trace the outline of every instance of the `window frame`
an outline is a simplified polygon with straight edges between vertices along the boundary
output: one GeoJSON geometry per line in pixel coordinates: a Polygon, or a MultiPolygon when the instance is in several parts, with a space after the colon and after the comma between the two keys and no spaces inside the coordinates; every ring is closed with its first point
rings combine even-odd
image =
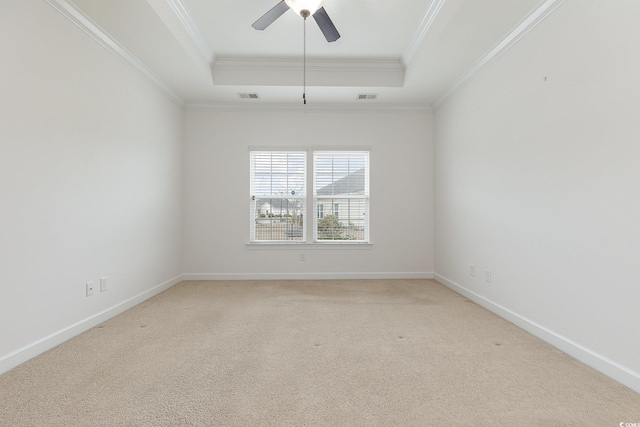
{"type": "MultiPolygon", "coordinates": [[[[362,148],[315,148],[312,153],[312,165],[311,178],[313,187],[309,195],[314,211],[312,238],[314,244],[370,244],[370,162],[371,150],[362,148]],[[349,177],[356,177],[359,170],[363,170],[362,194],[332,193],[319,194],[319,190],[327,187],[319,187],[323,177],[332,176],[330,181],[324,181],[326,186],[330,186],[335,190],[337,183],[349,177]],[[327,219],[327,213],[319,219],[315,207],[320,205],[321,200],[325,205],[329,200],[331,219],[329,225],[325,230],[325,235],[321,237],[318,222],[322,219],[327,219]],[[339,206],[342,202],[346,203],[347,218],[340,218],[340,212],[335,216],[335,207],[339,206]],[[319,172],[321,157],[323,161],[331,160],[331,171],[319,172]],[[336,175],[349,172],[338,179],[334,176],[334,161],[340,170],[336,175]],[[362,211],[362,219],[350,216],[352,211],[362,211]],[[356,162],[355,168],[361,161],[363,166],[352,170],[351,161],[356,162]],[[362,239],[352,237],[362,234],[362,239]],[[332,223],[337,222],[336,229],[332,223]],[[344,170],[345,162],[348,169],[344,170]],[[352,210],[352,201],[354,205],[352,210]]],[[[346,184],[348,190],[353,190],[354,180],[346,184]]]]}
{"type": "MultiPolygon", "coordinates": [[[[280,149],[255,147],[257,148],[250,149],[250,181],[249,185],[250,201],[250,214],[249,241],[252,244],[278,244],[305,243],[307,239],[305,222],[308,197],[307,193],[308,189],[308,150],[297,148],[284,148],[280,149]],[[272,191],[268,194],[260,191],[256,188],[257,181],[256,174],[256,153],[262,154],[269,153],[272,157],[276,153],[296,155],[302,155],[302,184],[300,188],[296,188],[298,195],[293,192],[289,195],[289,188],[278,193],[272,191]],[[301,200],[300,214],[301,228],[302,234],[301,239],[296,240],[297,235],[296,230],[291,229],[291,238],[287,238],[289,215],[287,215],[284,222],[285,226],[285,239],[258,239],[257,232],[258,221],[261,216],[258,209],[257,200],[269,199],[269,203],[275,200],[286,200],[288,214],[288,208],[289,200],[301,200]]],[[[273,208],[271,214],[267,216],[271,225],[276,222],[283,223],[282,218],[282,202],[280,202],[280,214],[273,214],[273,208]],[[279,215],[279,219],[274,220],[271,218],[277,218],[279,215]]],[[[289,161],[287,158],[287,188],[289,183],[288,174],[289,161]]],[[[295,226],[296,216],[295,211],[291,221],[295,226]]],[[[273,165],[272,163],[270,176],[273,183],[273,165]]],[[[273,229],[268,231],[273,234],[273,229]]]]}
{"type": "MultiPolygon", "coordinates": [[[[250,175],[249,192],[253,192],[253,152],[304,152],[306,161],[305,176],[306,187],[304,196],[296,197],[303,199],[302,215],[303,219],[303,235],[301,240],[255,240],[255,200],[250,200],[250,221],[249,240],[246,245],[250,249],[289,249],[305,247],[307,249],[372,249],[372,243],[370,227],[371,221],[371,165],[372,151],[369,146],[354,145],[356,146],[307,146],[303,147],[297,146],[249,146],[250,162],[250,175]],[[315,168],[314,155],[318,152],[366,152],[366,184],[367,190],[366,201],[366,234],[364,240],[316,240],[317,226],[317,206],[314,202],[314,193],[315,168]]],[[[331,202],[329,215],[335,215],[336,207],[342,208],[342,196],[339,202],[331,202]]],[[[254,199],[251,193],[249,198],[254,199]]]]}

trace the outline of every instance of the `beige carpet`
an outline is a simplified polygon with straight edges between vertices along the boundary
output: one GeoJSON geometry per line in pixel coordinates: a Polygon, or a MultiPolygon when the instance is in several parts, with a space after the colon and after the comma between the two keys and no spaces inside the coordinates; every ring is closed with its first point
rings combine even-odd
{"type": "Polygon", "coordinates": [[[619,426],[621,422],[640,422],[640,395],[591,369],[437,283],[429,280],[385,280],[381,281],[184,282],[125,313],[0,376],[0,426],[511,426],[619,426]]]}

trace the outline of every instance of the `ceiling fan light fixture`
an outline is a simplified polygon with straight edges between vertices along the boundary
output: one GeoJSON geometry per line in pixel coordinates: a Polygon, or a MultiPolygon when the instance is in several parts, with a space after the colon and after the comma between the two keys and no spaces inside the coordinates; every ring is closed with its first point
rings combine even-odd
{"type": "Polygon", "coordinates": [[[304,17],[302,12],[306,10],[309,12],[309,15],[313,15],[316,11],[322,7],[324,0],[285,0],[285,2],[295,13],[304,17]]]}

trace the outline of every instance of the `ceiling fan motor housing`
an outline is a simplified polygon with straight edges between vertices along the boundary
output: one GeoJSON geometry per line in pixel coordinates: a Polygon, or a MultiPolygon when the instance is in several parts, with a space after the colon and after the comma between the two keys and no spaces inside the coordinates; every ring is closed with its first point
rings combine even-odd
{"type": "Polygon", "coordinates": [[[285,3],[298,14],[305,18],[314,14],[317,10],[321,8],[324,0],[285,0],[285,3]]]}
{"type": "Polygon", "coordinates": [[[254,29],[262,31],[268,27],[277,19],[290,9],[293,9],[295,13],[303,17],[305,22],[309,16],[313,17],[328,42],[334,42],[340,38],[340,35],[332,21],[323,6],[323,0],[280,0],[276,5],[255,22],[251,25],[254,29]]]}

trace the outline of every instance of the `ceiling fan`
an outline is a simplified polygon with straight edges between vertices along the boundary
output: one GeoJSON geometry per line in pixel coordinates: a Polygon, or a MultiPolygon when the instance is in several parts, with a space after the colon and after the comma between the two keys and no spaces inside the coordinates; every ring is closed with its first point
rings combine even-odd
{"type": "Polygon", "coordinates": [[[322,5],[324,0],[282,0],[255,22],[251,26],[257,30],[264,30],[288,10],[292,9],[306,20],[310,16],[312,15],[328,42],[333,42],[339,39],[340,35],[327,13],[322,5]]]}

